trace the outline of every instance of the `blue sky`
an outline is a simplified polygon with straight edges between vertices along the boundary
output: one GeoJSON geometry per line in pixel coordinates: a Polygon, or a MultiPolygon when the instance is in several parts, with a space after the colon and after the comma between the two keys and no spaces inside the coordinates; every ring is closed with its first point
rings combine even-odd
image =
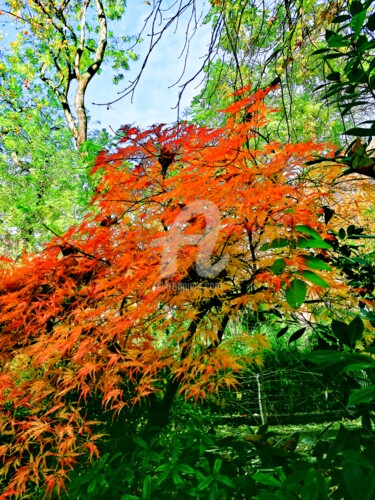
{"type": "MultiPolygon", "coordinates": [[[[130,71],[125,73],[125,79],[116,86],[112,84],[106,68],[91,85],[88,91],[86,101],[93,120],[100,120],[100,127],[106,128],[110,125],[114,129],[126,124],[133,123],[144,127],[156,123],[169,123],[177,120],[177,109],[173,109],[177,104],[180,85],[193,76],[202,63],[207,52],[211,34],[209,26],[201,26],[191,41],[185,74],[180,83],[172,87],[180,76],[184,65],[184,55],[179,58],[184,44],[184,35],[186,30],[187,16],[180,20],[178,27],[172,26],[155,48],[150,58],[133,96],[133,103],[129,95],[113,105],[107,110],[106,106],[91,106],[92,102],[107,102],[112,99],[118,97],[117,92],[121,91],[137,75],[142,63],[142,56],[146,54],[149,37],[143,35],[144,42],[133,50],[140,55],[139,61],[130,63],[130,71]]],[[[150,11],[150,7],[145,1],[130,0],[124,20],[124,34],[136,34],[141,28],[146,17],[150,11]]],[[[198,78],[195,82],[191,83],[185,91],[181,103],[181,112],[188,107],[193,96],[198,93],[197,85],[202,81],[198,78]]],[[[198,13],[203,9],[208,10],[207,2],[198,0],[198,13]]]]}
{"type": "MultiPolygon", "coordinates": [[[[109,110],[104,106],[92,106],[93,102],[105,103],[118,98],[118,92],[124,89],[137,75],[141,67],[143,58],[147,51],[149,38],[148,34],[151,28],[147,28],[143,35],[144,43],[136,46],[133,50],[140,56],[137,62],[130,61],[130,70],[125,73],[125,77],[119,85],[112,84],[112,72],[110,67],[103,66],[101,75],[96,75],[90,84],[86,96],[86,105],[91,117],[90,129],[111,127],[115,130],[125,124],[135,124],[146,127],[155,123],[169,123],[177,120],[177,109],[173,109],[178,101],[179,86],[195,74],[201,65],[207,52],[211,34],[209,26],[201,26],[202,18],[198,30],[191,40],[190,49],[184,76],[178,85],[173,86],[180,77],[185,63],[184,56],[179,57],[184,45],[188,16],[181,17],[178,26],[171,26],[153,51],[132,99],[129,95],[112,105],[109,110]]],[[[116,33],[118,28],[125,35],[137,35],[143,26],[144,21],[151,11],[151,6],[144,0],[128,0],[124,20],[117,24],[116,33]]],[[[198,78],[195,82],[191,83],[184,92],[180,107],[181,113],[188,107],[193,96],[198,93],[198,86],[201,80],[198,78]]],[[[0,49],[8,44],[15,36],[15,24],[9,21],[1,27],[3,39],[0,43],[0,49]]],[[[196,0],[198,14],[208,11],[209,6],[207,0],[196,0]]],[[[164,0],[164,5],[179,3],[174,0],[164,0]]]]}

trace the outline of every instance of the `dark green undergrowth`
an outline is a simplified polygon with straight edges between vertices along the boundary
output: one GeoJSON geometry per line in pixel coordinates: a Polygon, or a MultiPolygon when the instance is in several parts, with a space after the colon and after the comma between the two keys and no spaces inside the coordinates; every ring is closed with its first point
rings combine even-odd
{"type": "Polygon", "coordinates": [[[135,435],[128,450],[112,453],[108,450],[96,461],[76,467],[70,476],[66,498],[81,500],[109,499],[134,500],[178,498],[237,499],[326,499],[373,499],[375,492],[375,444],[371,437],[364,434],[361,428],[352,423],[298,428],[278,427],[270,429],[264,426],[255,431],[249,427],[233,428],[226,426],[212,427],[207,418],[198,419],[196,415],[184,422],[175,422],[148,440],[135,435]]]}

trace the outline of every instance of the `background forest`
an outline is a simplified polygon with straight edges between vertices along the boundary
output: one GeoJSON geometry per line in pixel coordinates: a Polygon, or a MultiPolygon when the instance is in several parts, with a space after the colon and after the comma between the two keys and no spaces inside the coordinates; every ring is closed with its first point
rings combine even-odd
{"type": "Polygon", "coordinates": [[[0,22],[10,35],[0,59],[0,498],[149,499],[180,498],[237,499],[372,499],[375,495],[375,342],[374,280],[375,78],[375,10],[373,1],[212,0],[205,6],[194,0],[144,2],[145,24],[141,33],[126,32],[133,4],[118,0],[8,0],[0,5],[0,22]],[[212,33],[206,55],[193,77],[179,74],[179,101],[189,85],[198,85],[197,94],[178,122],[141,128],[124,120],[122,129],[96,129],[87,93],[101,75],[119,88],[112,101],[97,104],[109,108],[136,91],[144,71],[162,38],[175,29],[184,41],[184,58],[189,59],[190,41],[204,30],[212,33]],[[137,60],[138,47],[148,46],[138,74],[127,86],[126,73],[137,60]]]}

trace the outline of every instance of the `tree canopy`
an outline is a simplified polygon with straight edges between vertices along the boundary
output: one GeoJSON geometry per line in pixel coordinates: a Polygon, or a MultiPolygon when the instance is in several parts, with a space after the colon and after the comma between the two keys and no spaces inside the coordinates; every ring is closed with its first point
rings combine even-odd
{"type": "MultiPolygon", "coordinates": [[[[247,439],[256,450],[256,459],[245,446],[230,446],[229,466],[238,483],[221,473],[228,445],[196,464],[178,463],[178,451],[142,479],[142,492],[133,476],[126,480],[135,487],[122,500],[149,499],[170,473],[177,492],[194,477],[200,483],[186,494],[198,498],[226,498],[221,486],[258,498],[292,497],[331,498],[354,498],[351,471],[353,466],[370,499],[374,490],[371,411],[375,395],[373,247],[374,149],[361,141],[374,130],[372,117],[357,125],[373,96],[373,21],[372,2],[278,2],[270,3],[214,0],[206,22],[212,22],[213,34],[205,66],[206,87],[193,102],[188,119],[171,125],[157,124],[145,129],[126,124],[112,139],[106,131],[88,133],[85,91],[108,57],[121,73],[134,53],[120,50],[127,37],[109,32],[106,22],[123,20],[124,2],[9,0],[2,12],[18,20],[21,28],[10,52],[0,63],[0,109],[0,212],[3,255],[0,261],[0,498],[69,495],[68,482],[77,470],[78,485],[86,484],[82,468],[91,461],[93,474],[111,456],[111,462],[131,456],[131,468],[142,455],[142,472],[158,455],[152,448],[162,429],[168,426],[175,398],[196,403],[239,387],[244,370],[256,373],[261,412],[263,351],[284,337],[291,325],[297,328],[289,337],[288,345],[310,334],[306,362],[310,375],[317,369],[327,398],[326,381],[348,386],[342,407],[357,408],[366,436],[353,435],[343,427],[329,446],[318,441],[309,458],[295,454],[297,435],[275,449],[264,425],[247,439]],[[344,149],[339,141],[342,132],[356,139],[344,149]],[[360,372],[368,385],[359,388],[354,374],[360,372]],[[73,89],[74,112],[68,97],[73,89]],[[150,487],[155,475],[158,486],[150,487]],[[134,424],[132,433],[123,431],[134,424]]],[[[196,2],[188,0],[171,4],[164,12],[162,0],[150,5],[151,51],[164,31],[190,9],[194,20],[196,2]],[[159,32],[154,22],[161,16],[159,32]]],[[[188,428],[188,447],[200,448],[188,428]]]]}
{"type": "Polygon", "coordinates": [[[235,376],[267,343],[266,339],[248,332],[226,339],[227,324],[246,307],[266,310],[276,306],[287,311],[300,307],[307,299],[339,294],[343,287],[320,255],[329,245],[322,217],[322,200],[331,197],[330,181],[323,172],[317,188],[314,177],[300,177],[301,167],[315,152],[329,152],[328,146],[306,143],[290,145],[270,144],[259,150],[253,148],[255,130],[263,126],[269,113],[263,101],[269,90],[246,96],[246,88],[244,97],[226,110],[228,117],[225,125],[215,130],[183,124],[170,127],[159,126],[146,131],[127,127],[116,152],[99,154],[94,170],[104,169],[105,173],[94,200],[99,212],[86,217],[83,223],[50,243],[44,251],[16,265],[3,261],[1,283],[2,414],[1,419],[3,471],[13,475],[9,482],[8,493],[24,493],[29,481],[38,482],[41,476],[50,490],[62,487],[65,475],[85,449],[92,454],[97,453],[95,422],[85,422],[85,400],[97,393],[105,408],[118,413],[146,397],[153,402],[149,425],[162,424],[176,391],[196,399],[223,386],[235,385],[235,376]],[[237,355],[232,342],[244,346],[237,355]],[[243,121],[244,112],[253,114],[251,120],[243,121]]]}

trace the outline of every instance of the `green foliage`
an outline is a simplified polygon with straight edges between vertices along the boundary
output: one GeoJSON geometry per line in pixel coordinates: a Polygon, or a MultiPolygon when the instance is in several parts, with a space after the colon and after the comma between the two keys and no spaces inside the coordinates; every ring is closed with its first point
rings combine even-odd
{"type": "Polygon", "coordinates": [[[0,118],[0,155],[0,251],[11,256],[18,256],[24,251],[29,251],[41,248],[42,244],[50,239],[56,234],[61,234],[82,216],[92,194],[87,165],[73,146],[70,133],[62,121],[56,118],[52,124],[47,115],[38,109],[22,112],[4,111],[0,118]]]}
{"type": "MultiPolygon", "coordinates": [[[[359,117],[362,110],[374,105],[375,73],[374,53],[375,47],[373,0],[353,0],[347,2],[345,12],[334,19],[332,29],[326,29],[326,42],[327,46],[314,52],[322,58],[330,72],[327,76],[328,82],[321,86],[325,88],[324,97],[331,102],[337,104],[344,120],[356,113],[359,117]]],[[[346,128],[345,134],[359,137],[369,137],[375,134],[375,128],[373,120],[365,120],[360,125],[370,125],[370,127],[357,126],[352,128],[346,128]]]]}
{"type": "MultiPolygon", "coordinates": [[[[85,97],[88,86],[95,75],[100,73],[102,64],[111,63],[115,71],[114,84],[125,78],[123,72],[127,70],[129,61],[138,58],[132,50],[127,50],[131,40],[118,26],[115,33],[108,25],[122,19],[125,9],[125,2],[99,0],[92,2],[82,2],[78,0],[58,2],[52,1],[26,3],[22,0],[7,1],[0,14],[8,22],[12,21],[17,34],[6,49],[7,55],[1,64],[1,69],[11,75],[14,71],[23,76],[25,94],[36,85],[43,87],[43,97],[47,96],[46,103],[39,103],[45,106],[52,100],[57,102],[78,148],[88,139],[87,131],[88,115],[85,97]]],[[[4,91],[12,100],[12,86],[11,79],[5,82],[4,91]]]]}
{"type": "Polygon", "coordinates": [[[87,499],[118,498],[129,500],[133,498],[142,499],[174,497],[176,493],[185,498],[209,498],[216,499],[226,497],[226,491],[233,491],[234,487],[232,480],[228,474],[229,470],[220,454],[220,449],[217,445],[215,436],[207,433],[204,427],[200,427],[191,422],[177,432],[173,432],[169,429],[149,441],[139,436],[134,437],[131,445],[128,450],[112,455],[106,453],[89,468],[77,469],[71,476],[71,481],[68,491],[69,496],[79,499],[87,499]]]}
{"type": "Polygon", "coordinates": [[[357,499],[359,494],[364,498],[370,500],[375,491],[374,460],[375,448],[371,442],[364,445],[360,429],[346,429],[342,424],[336,435],[330,438],[326,432],[330,426],[323,430],[315,440],[309,441],[310,446],[297,451],[299,436],[297,432],[283,438],[265,426],[260,427],[257,432],[240,436],[233,431],[223,435],[201,425],[191,416],[190,420],[182,426],[168,429],[149,440],[135,436],[128,450],[112,454],[107,452],[90,466],[77,467],[71,475],[67,495],[80,500],[119,499],[128,500],[180,498],[240,499],[244,497],[258,499],[278,498],[294,499],[299,498],[317,500],[332,498],[357,499]]]}
{"type": "Polygon", "coordinates": [[[298,279],[294,279],[286,289],[286,298],[289,305],[294,309],[298,309],[302,305],[305,300],[307,292],[307,287],[304,281],[298,279]]]}
{"type": "Polygon", "coordinates": [[[301,141],[314,139],[327,140],[339,143],[342,126],[339,115],[333,106],[326,106],[313,91],[316,86],[324,81],[323,65],[314,63],[311,56],[326,27],[341,6],[336,2],[317,2],[304,1],[303,5],[293,0],[289,2],[276,1],[266,7],[261,1],[247,2],[242,0],[215,2],[205,22],[211,23],[217,36],[217,48],[220,52],[221,57],[213,60],[205,68],[205,87],[193,100],[190,112],[194,121],[202,124],[219,125],[212,109],[224,109],[228,104],[234,91],[252,82],[254,91],[272,84],[279,84],[268,100],[275,109],[270,122],[259,140],[301,141]]]}

